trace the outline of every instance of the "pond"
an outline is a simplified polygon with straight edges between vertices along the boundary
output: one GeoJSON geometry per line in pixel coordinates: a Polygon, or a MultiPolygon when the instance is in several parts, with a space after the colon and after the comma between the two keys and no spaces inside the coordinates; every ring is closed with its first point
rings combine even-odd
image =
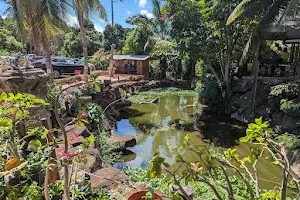
{"type": "MultiPolygon", "coordinates": [[[[219,149],[222,148],[237,148],[242,157],[250,154],[250,144],[239,143],[238,139],[245,135],[246,126],[223,115],[214,115],[206,116],[206,120],[199,121],[196,116],[198,100],[197,95],[182,95],[170,94],[161,96],[157,104],[134,104],[125,111],[123,119],[119,121],[114,129],[116,135],[121,136],[126,136],[131,135],[136,137],[137,141],[137,145],[127,149],[129,154],[123,157],[123,162],[116,166],[121,169],[126,166],[146,168],[149,166],[148,162],[156,152],[160,152],[160,155],[165,158],[171,167],[175,167],[176,157],[180,153],[184,159],[190,162],[199,160],[197,155],[189,151],[183,151],[179,148],[182,143],[186,134],[190,133],[192,140],[195,144],[205,144],[209,141],[213,144],[213,148],[219,149]]],[[[266,189],[272,189],[276,186],[280,187],[280,178],[281,172],[279,168],[266,160],[260,160],[257,166],[261,177],[260,186],[266,189]]]]}

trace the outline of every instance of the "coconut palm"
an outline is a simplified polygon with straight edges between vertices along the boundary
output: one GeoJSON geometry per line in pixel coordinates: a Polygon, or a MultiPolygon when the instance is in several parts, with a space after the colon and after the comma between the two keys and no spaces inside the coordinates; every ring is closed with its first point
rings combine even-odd
{"type": "Polygon", "coordinates": [[[102,4],[97,0],[72,0],[73,8],[75,9],[77,16],[78,22],[80,27],[80,31],[83,49],[84,59],[84,74],[88,74],[88,54],[86,37],[85,28],[85,18],[88,18],[89,14],[93,12],[97,12],[100,14],[100,18],[106,20],[106,11],[102,4]]]}
{"type": "Polygon", "coordinates": [[[21,39],[22,44],[24,44],[25,37],[28,33],[25,27],[29,27],[31,37],[33,37],[36,44],[40,43],[43,47],[43,51],[45,56],[47,72],[50,74],[50,82],[53,78],[53,71],[51,62],[51,58],[50,41],[53,34],[57,29],[63,22],[66,11],[68,5],[66,0],[29,0],[25,1],[17,0],[5,0],[10,6],[6,12],[11,14],[14,18],[16,22],[19,32],[21,39]]]}
{"type": "MultiPolygon", "coordinates": [[[[162,1],[160,0],[152,0],[153,8],[153,17],[149,19],[149,16],[141,15],[136,15],[127,19],[127,23],[128,23],[139,26],[141,28],[146,30],[150,33],[146,43],[144,47],[144,52],[149,47],[156,47],[151,50],[159,49],[163,49],[160,47],[169,47],[174,46],[174,42],[171,36],[171,24],[168,18],[167,19],[163,13],[164,11],[164,7],[160,5],[162,1]]],[[[160,70],[160,78],[165,78],[166,74],[167,66],[167,61],[164,55],[164,59],[160,59],[160,68],[156,68],[160,70]]],[[[168,52],[163,52],[166,53],[168,52]]]]}
{"type": "Polygon", "coordinates": [[[158,41],[170,41],[172,40],[171,33],[171,26],[170,21],[166,18],[162,19],[163,11],[163,9],[160,4],[162,2],[159,0],[152,0],[153,8],[153,18],[148,18],[147,16],[143,15],[136,15],[132,17],[130,17],[127,21],[128,23],[142,27],[146,29],[153,35],[149,37],[147,42],[145,46],[145,48],[150,45],[154,44],[158,41]]]}

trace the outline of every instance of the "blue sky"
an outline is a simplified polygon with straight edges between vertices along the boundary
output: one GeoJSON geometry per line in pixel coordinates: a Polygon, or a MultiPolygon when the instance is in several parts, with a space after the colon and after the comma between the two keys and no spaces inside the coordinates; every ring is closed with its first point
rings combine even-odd
{"type": "MultiPolygon", "coordinates": [[[[115,0],[114,7],[115,11],[114,12],[115,19],[115,23],[121,24],[124,27],[129,27],[127,28],[133,27],[125,22],[128,17],[138,14],[142,14],[148,17],[148,18],[152,18],[153,16],[151,12],[152,10],[152,4],[151,0],[125,0],[122,2],[118,1],[120,0],[115,0]]],[[[98,15],[92,13],[90,19],[94,22],[95,26],[95,27],[98,31],[102,32],[105,27],[107,23],[111,23],[111,0],[101,0],[99,1],[103,4],[106,9],[108,16],[108,21],[106,22],[101,21],[98,15]]],[[[68,15],[68,24],[73,25],[77,23],[77,20],[74,12],[70,12],[68,15]]],[[[3,13],[7,7],[7,5],[2,1],[0,1],[0,15],[3,15],[3,13]]]]}

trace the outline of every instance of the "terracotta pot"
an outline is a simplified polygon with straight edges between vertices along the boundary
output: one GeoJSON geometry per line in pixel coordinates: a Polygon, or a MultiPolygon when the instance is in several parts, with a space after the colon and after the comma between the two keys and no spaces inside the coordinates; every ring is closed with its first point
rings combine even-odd
{"type": "MultiPolygon", "coordinates": [[[[146,190],[140,190],[142,191],[137,191],[132,193],[129,197],[128,200],[143,200],[142,197],[144,197],[148,191],[146,190]]],[[[162,197],[156,193],[154,191],[154,199],[152,200],[162,200],[162,197]]]]}

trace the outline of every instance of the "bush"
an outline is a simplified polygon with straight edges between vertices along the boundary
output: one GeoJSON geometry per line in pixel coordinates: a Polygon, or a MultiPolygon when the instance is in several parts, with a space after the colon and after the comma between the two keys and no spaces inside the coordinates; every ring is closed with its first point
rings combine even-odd
{"type": "Polygon", "coordinates": [[[103,50],[100,50],[96,52],[93,56],[91,60],[91,63],[94,65],[95,69],[100,70],[107,70],[109,66],[109,61],[110,55],[105,53],[103,50]]]}
{"type": "Polygon", "coordinates": [[[299,84],[289,83],[287,84],[282,84],[271,87],[271,90],[270,95],[275,96],[280,96],[284,98],[294,98],[300,94],[300,86],[299,84]]]}
{"type": "Polygon", "coordinates": [[[217,81],[213,75],[208,73],[204,73],[198,82],[196,88],[196,90],[199,90],[199,99],[201,103],[208,106],[212,108],[217,108],[215,109],[221,108],[223,100],[222,92],[220,87],[217,82],[217,81]]]}

